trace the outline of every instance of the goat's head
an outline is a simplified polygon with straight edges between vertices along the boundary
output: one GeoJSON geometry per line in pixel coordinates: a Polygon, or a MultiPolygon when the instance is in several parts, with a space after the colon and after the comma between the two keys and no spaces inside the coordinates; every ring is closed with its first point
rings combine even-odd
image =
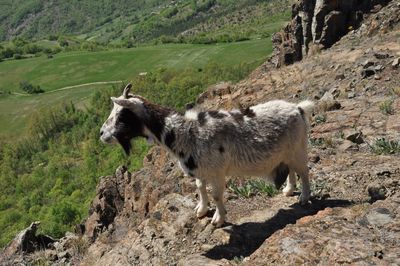
{"type": "Polygon", "coordinates": [[[110,97],[114,104],[113,108],[108,118],[101,127],[100,134],[100,139],[105,143],[120,143],[126,153],[129,154],[131,147],[131,139],[140,136],[144,136],[143,129],[144,131],[143,117],[145,114],[145,110],[141,98],[128,93],[133,85],[129,84],[124,89],[123,94],[116,98],[110,97]]]}

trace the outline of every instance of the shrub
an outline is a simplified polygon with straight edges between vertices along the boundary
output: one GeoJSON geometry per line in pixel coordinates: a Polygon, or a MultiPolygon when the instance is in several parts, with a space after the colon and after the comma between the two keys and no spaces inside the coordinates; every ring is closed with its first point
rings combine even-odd
{"type": "Polygon", "coordinates": [[[273,187],[273,185],[264,180],[260,179],[256,179],[258,180],[249,180],[245,182],[243,183],[245,184],[239,184],[231,180],[228,183],[228,189],[235,194],[241,197],[248,198],[249,198],[256,195],[266,195],[270,197],[276,194],[277,190],[273,187]]]}
{"type": "Polygon", "coordinates": [[[20,81],[20,86],[21,90],[22,90],[29,94],[35,94],[42,93],[45,91],[38,85],[36,86],[32,84],[27,81],[22,81],[21,83],[20,81]]]}
{"type": "Polygon", "coordinates": [[[16,60],[23,59],[22,55],[20,54],[14,54],[13,58],[16,60]]]}
{"type": "Polygon", "coordinates": [[[387,101],[383,101],[379,106],[380,109],[382,113],[388,115],[392,115],[394,113],[393,104],[393,100],[385,100],[387,101]]]}
{"type": "Polygon", "coordinates": [[[384,138],[378,138],[375,142],[371,147],[372,152],[376,153],[377,154],[399,154],[400,152],[400,140],[397,141],[393,140],[387,140],[384,138]]]}

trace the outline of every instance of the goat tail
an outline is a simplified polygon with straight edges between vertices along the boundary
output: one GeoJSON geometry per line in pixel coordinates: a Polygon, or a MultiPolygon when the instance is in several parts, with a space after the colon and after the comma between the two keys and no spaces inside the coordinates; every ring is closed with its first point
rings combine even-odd
{"type": "Polygon", "coordinates": [[[305,100],[305,101],[300,102],[297,106],[308,128],[309,128],[309,120],[315,107],[315,103],[309,100],[305,100]]]}

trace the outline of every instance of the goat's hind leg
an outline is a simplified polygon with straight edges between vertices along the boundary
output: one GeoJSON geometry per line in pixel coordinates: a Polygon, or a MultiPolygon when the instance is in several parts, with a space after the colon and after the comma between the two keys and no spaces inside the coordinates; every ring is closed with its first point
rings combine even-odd
{"type": "Polygon", "coordinates": [[[199,202],[195,208],[196,214],[198,218],[204,217],[207,213],[208,211],[208,198],[206,188],[206,182],[198,178],[196,180],[196,185],[199,191],[199,202]]]}
{"type": "Polygon", "coordinates": [[[283,194],[288,197],[293,195],[294,190],[295,192],[296,186],[296,176],[295,172],[291,169],[290,168],[289,176],[287,180],[287,182],[285,188],[283,190],[283,194]]]}
{"type": "Polygon", "coordinates": [[[226,214],[226,210],[223,201],[223,195],[225,187],[225,177],[216,177],[211,181],[212,183],[212,195],[216,205],[216,210],[212,219],[211,223],[217,226],[218,227],[222,226],[225,220],[226,214]]]}
{"type": "Polygon", "coordinates": [[[300,177],[302,184],[302,189],[301,194],[299,199],[299,203],[302,205],[304,205],[308,203],[310,196],[311,193],[310,188],[309,176],[309,172],[307,164],[304,165],[304,166],[296,170],[297,173],[300,177]]]}

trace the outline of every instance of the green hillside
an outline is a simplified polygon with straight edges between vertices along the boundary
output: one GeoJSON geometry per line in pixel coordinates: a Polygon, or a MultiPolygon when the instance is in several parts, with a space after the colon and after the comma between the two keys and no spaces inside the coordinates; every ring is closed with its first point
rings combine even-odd
{"type": "Polygon", "coordinates": [[[173,0],[169,1],[153,0],[137,0],[133,1],[121,0],[104,0],[100,1],[84,0],[63,1],[59,0],[50,1],[30,0],[0,0],[0,40],[9,40],[19,36],[29,39],[42,39],[47,38],[51,35],[80,35],[81,38],[102,43],[117,42],[124,42],[141,43],[157,39],[163,36],[181,37],[180,41],[193,41],[193,37],[199,41],[204,40],[204,34],[212,38],[224,37],[212,34],[216,31],[224,30],[224,35],[228,34],[233,40],[253,37],[264,33],[263,25],[268,18],[265,14],[275,14],[287,10],[289,0],[173,0]],[[232,25],[244,25],[235,28],[236,32],[230,32],[232,25]],[[190,38],[186,40],[184,32],[191,31],[190,38]],[[221,25],[221,19],[225,21],[221,25]]]}
{"type": "Polygon", "coordinates": [[[194,68],[200,69],[210,62],[218,62],[223,66],[237,66],[241,64],[246,64],[253,68],[264,61],[271,51],[271,42],[265,39],[244,42],[212,45],[194,45],[176,44],[152,46],[130,49],[122,49],[98,52],[79,52],[61,53],[50,59],[43,56],[37,58],[7,61],[0,63],[0,92],[4,93],[0,95],[0,135],[19,134],[23,132],[32,111],[65,101],[82,102],[90,95],[93,90],[111,86],[109,85],[83,86],[67,88],[65,87],[96,82],[121,81],[125,82],[131,80],[141,72],[148,72],[159,68],[178,69],[194,68]],[[26,81],[39,86],[46,92],[38,95],[28,95],[19,88],[22,81],[26,81]]]}

